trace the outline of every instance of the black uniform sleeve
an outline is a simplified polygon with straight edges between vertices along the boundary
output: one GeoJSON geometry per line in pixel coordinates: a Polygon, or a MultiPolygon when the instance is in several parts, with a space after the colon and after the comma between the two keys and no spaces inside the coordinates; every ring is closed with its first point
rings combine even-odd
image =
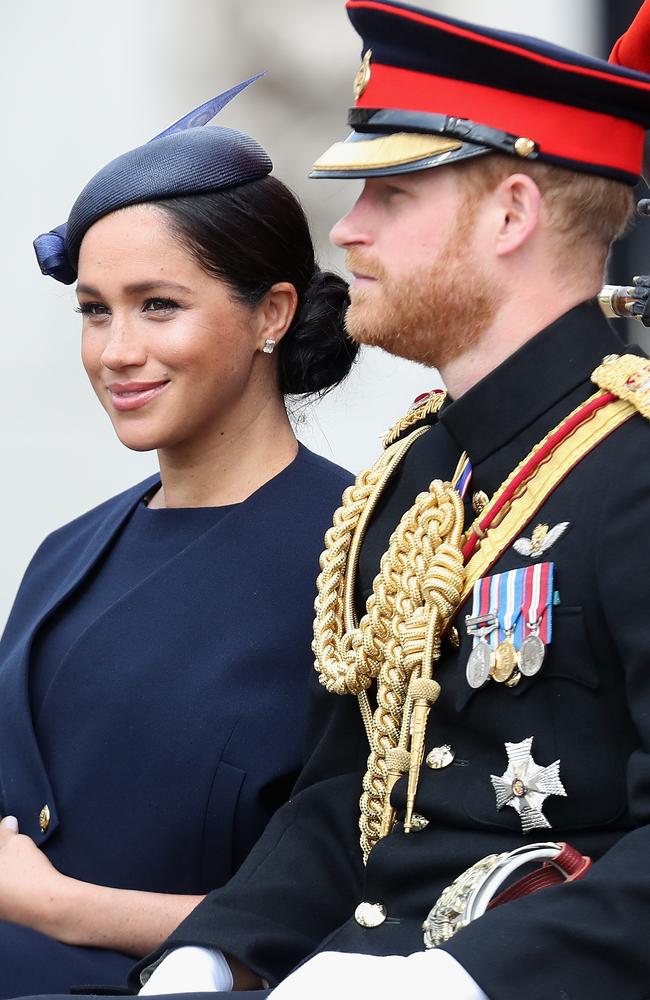
{"type": "MultiPolygon", "coordinates": [[[[650,865],[650,663],[650,466],[647,455],[650,428],[638,435],[634,451],[625,448],[625,459],[611,468],[599,522],[594,523],[595,573],[604,631],[610,636],[625,688],[634,748],[627,760],[627,812],[620,817],[621,837],[598,859],[582,881],[546,889],[524,899],[497,907],[465,928],[443,947],[467,969],[492,1000],[623,1000],[640,1000],[647,996],[650,979],[650,865]]],[[[583,773],[583,780],[593,796],[598,796],[598,773],[583,773]]],[[[608,739],[607,732],[594,734],[594,739],[608,739]]],[[[594,497],[594,509],[601,498],[594,497]]]]}
{"type": "Polygon", "coordinates": [[[347,918],[357,901],[363,869],[358,835],[359,793],[369,747],[355,697],[328,695],[314,677],[310,713],[307,763],[291,799],[275,815],[247,859],[228,884],[211,893],[155,952],[134,967],[128,981],[134,990],[140,989],[140,971],[159,959],[166,951],[189,944],[218,949],[239,959],[249,969],[273,985],[282,979],[347,918]]]}

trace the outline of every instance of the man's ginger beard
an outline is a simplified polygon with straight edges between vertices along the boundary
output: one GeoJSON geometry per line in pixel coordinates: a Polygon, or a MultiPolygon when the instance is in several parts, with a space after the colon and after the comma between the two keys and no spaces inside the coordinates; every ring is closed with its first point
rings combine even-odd
{"type": "Polygon", "coordinates": [[[440,368],[476,345],[493,321],[503,297],[492,286],[485,271],[468,250],[468,242],[475,213],[466,205],[467,212],[457,228],[438,252],[436,260],[430,263],[426,261],[403,277],[397,278],[390,274],[363,249],[353,248],[347,253],[346,264],[348,270],[375,278],[378,284],[370,289],[352,290],[345,322],[348,333],[355,342],[379,347],[396,356],[440,368]]]}

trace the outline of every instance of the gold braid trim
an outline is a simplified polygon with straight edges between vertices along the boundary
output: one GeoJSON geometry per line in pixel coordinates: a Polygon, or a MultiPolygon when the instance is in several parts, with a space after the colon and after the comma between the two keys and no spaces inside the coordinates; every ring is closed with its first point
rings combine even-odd
{"type": "Polygon", "coordinates": [[[429,428],[419,428],[406,439],[388,448],[371,468],[362,472],[353,485],[345,490],[341,505],[334,514],[333,525],[325,534],[325,548],[320,557],[321,572],[317,581],[316,617],[314,627],[313,650],[320,682],[331,693],[361,695],[378,675],[383,659],[383,643],[388,633],[382,618],[382,610],[389,610],[383,590],[357,628],[354,609],[354,581],[359,550],[367,523],[388,480],[408,449],[429,428]]]}
{"type": "Polygon", "coordinates": [[[635,355],[608,355],[594,372],[591,377],[593,382],[602,389],[611,392],[619,398],[632,404],[645,419],[650,419],[650,361],[646,358],[635,355]]]}
{"type": "Polygon", "coordinates": [[[409,431],[413,430],[417,425],[438,413],[446,398],[446,393],[441,390],[431,390],[426,397],[413,405],[410,410],[393,425],[385,435],[383,439],[383,448],[388,448],[409,431]]]}

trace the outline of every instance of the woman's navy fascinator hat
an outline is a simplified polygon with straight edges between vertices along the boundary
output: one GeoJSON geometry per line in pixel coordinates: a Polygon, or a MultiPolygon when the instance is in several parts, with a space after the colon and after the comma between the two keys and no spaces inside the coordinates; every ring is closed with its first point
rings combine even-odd
{"type": "Polygon", "coordinates": [[[103,216],[130,205],[183,195],[215,191],[260,179],[271,172],[273,164],[265,150],[247,134],[225,127],[202,128],[240,92],[264,74],[258,74],[196,108],[147,143],[112,160],[97,173],[83,189],[72,207],[67,222],[35,238],[34,247],[41,272],[65,284],[76,281],[80,245],[87,230],[103,216]]]}

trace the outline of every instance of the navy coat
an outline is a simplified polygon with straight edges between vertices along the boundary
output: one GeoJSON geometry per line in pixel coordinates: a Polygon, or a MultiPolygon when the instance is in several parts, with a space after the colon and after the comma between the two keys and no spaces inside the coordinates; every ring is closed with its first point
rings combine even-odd
{"type": "MultiPolygon", "coordinates": [[[[585,457],[548,498],[522,534],[529,537],[536,523],[570,526],[544,557],[554,562],[559,604],[554,609],[552,641],[541,671],[512,688],[491,681],[479,690],[470,689],[464,672],[472,644],[463,623],[472,601],[459,608],[460,649],[447,642],[435,674],[443,690],[429,717],[425,754],[447,743],[456,751],[452,764],[437,770],[422,766],[415,807],[429,824],[406,836],[402,829],[407,779],[398,780],[391,797],[399,819],[393,833],[375,845],[364,870],[358,840],[359,795],[368,747],[354,698],[328,695],[314,682],[313,750],[291,802],[278,811],[246,862],[228,885],[210,894],[161,947],[134,970],[130,982],[137,989],[141,970],[166,949],[191,944],[223,948],[273,985],[315,950],[405,955],[423,949],[422,922],[444,887],[479,858],[541,840],[567,841],[596,862],[581,882],[553,887],[497,907],[463,929],[444,946],[470,973],[492,1000],[637,1000],[648,995],[650,979],[649,921],[650,907],[650,532],[650,423],[638,413],[585,457]],[[552,828],[523,833],[519,816],[509,807],[498,810],[490,775],[503,775],[507,762],[505,744],[531,738],[533,757],[543,767],[559,759],[566,797],[550,796],[542,808],[552,828]],[[383,903],[388,917],[378,927],[364,928],[354,919],[355,908],[361,900],[383,903]]],[[[432,429],[413,446],[376,509],[360,553],[358,580],[359,613],[398,519],[433,478],[450,478],[463,449],[474,464],[473,488],[490,496],[544,435],[597,390],[589,376],[606,355],[626,350],[592,303],[578,307],[539,334],[462,397],[444,408],[432,429]]],[[[531,564],[511,545],[489,571],[493,574],[531,564]]]]}
{"type": "MultiPolygon", "coordinates": [[[[38,629],[99,563],[107,546],[156,479],[137,485],[51,534],[40,547],[26,573],[0,645],[0,815],[13,814],[60,871],[76,878],[109,886],[198,895],[224,883],[239,866],[275,809],[285,800],[301,764],[316,575],[323,536],[350,476],[346,472],[301,447],[297,460],[244,502],[229,509],[214,526],[108,608],[80,637],[50,685],[35,733],[30,710],[28,684],[31,645],[38,629]],[[50,823],[42,831],[38,817],[47,805],[50,823]]],[[[67,948],[10,925],[0,925],[0,996],[63,988],[75,982],[115,981],[132,960],[106,952],[67,948]],[[35,959],[45,964],[36,976],[35,959]]]]}

